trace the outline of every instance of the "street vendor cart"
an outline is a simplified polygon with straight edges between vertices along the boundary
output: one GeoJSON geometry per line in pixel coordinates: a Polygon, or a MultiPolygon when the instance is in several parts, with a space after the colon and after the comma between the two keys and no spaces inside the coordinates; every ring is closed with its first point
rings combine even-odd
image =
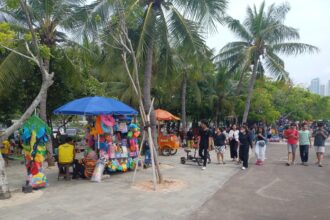
{"type": "Polygon", "coordinates": [[[155,110],[156,116],[156,118],[158,122],[158,136],[157,140],[160,151],[163,155],[167,156],[176,154],[178,149],[180,145],[180,141],[178,137],[174,134],[168,133],[161,131],[160,126],[160,122],[163,121],[176,121],[180,120],[180,118],[173,115],[169,112],[161,109],[157,109],[155,110]]]}

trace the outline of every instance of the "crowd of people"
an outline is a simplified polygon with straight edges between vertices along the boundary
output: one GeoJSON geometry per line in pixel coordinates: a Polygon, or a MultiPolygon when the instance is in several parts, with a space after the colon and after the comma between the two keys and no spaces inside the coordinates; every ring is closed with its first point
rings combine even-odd
{"type": "MultiPolygon", "coordinates": [[[[269,134],[271,129],[265,129],[265,126],[255,127],[255,126],[250,130],[247,125],[238,126],[234,124],[226,128],[210,128],[207,120],[201,120],[198,132],[194,134],[192,129],[189,130],[187,134],[187,145],[189,147],[195,142],[199,148],[199,155],[203,162],[202,170],[205,170],[210,151],[214,149],[217,157],[217,162],[220,164],[225,164],[224,154],[228,146],[229,148],[231,160],[240,165],[242,170],[248,169],[249,151],[254,149],[256,160],[255,164],[259,166],[263,165],[266,158],[267,143],[271,137],[269,134]]],[[[318,166],[323,167],[322,161],[325,151],[325,141],[329,136],[329,132],[325,129],[323,123],[318,123],[316,127],[304,122],[298,125],[295,123],[291,123],[289,127],[283,129],[282,134],[287,143],[288,157],[286,164],[288,166],[294,165],[296,160],[296,152],[299,146],[301,161],[301,165],[308,166],[309,151],[314,145],[318,166]]]]}

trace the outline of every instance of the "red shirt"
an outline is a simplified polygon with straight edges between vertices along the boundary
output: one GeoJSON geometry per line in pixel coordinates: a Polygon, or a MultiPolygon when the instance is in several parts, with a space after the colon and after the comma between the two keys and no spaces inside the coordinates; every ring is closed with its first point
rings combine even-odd
{"type": "Polygon", "coordinates": [[[295,129],[289,128],[291,129],[287,129],[284,133],[285,138],[287,139],[287,143],[290,144],[296,144],[294,145],[298,144],[299,134],[297,130],[295,129]]]}

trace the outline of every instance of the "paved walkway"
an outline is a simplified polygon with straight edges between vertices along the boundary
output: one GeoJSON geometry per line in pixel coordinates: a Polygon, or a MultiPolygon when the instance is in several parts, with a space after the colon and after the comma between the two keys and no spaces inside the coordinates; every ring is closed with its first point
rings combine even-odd
{"type": "MultiPolygon", "coordinates": [[[[177,179],[185,182],[186,186],[181,191],[163,192],[144,192],[131,187],[133,172],[114,175],[100,183],[94,183],[85,180],[57,181],[57,168],[52,168],[46,170],[50,185],[45,189],[28,194],[24,194],[20,192],[21,186],[25,179],[25,174],[24,167],[18,163],[10,166],[7,170],[10,186],[13,191],[12,198],[4,201],[0,201],[0,219],[45,219],[49,220],[54,219],[114,219],[118,220],[125,219],[143,220],[150,219],[154,220],[161,219],[184,219],[201,206],[216,193],[217,190],[231,177],[240,170],[235,164],[218,165],[214,163],[210,164],[204,172],[197,166],[188,164],[184,165],[180,164],[180,156],[184,155],[183,150],[180,150],[179,155],[168,157],[159,157],[162,164],[162,172],[166,179],[177,179]]],[[[150,179],[151,181],[151,169],[139,171],[137,175],[137,182],[150,179]]],[[[215,156],[213,151],[212,153],[213,161],[215,161],[215,156]]]]}
{"type": "Polygon", "coordinates": [[[264,166],[260,167],[253,165],[247,170],[239,172],[232,178],[209,200],[200,208],[195,211],[188,219],[197,220],[201,219],[214,220],[286,220],[309,220],[313,219],[322,220],[330,220],[330,156],[328,147],[324,163],[325,167],[320,168],[314,164],[316,157],[313,149],[311,149],[310,156],[310,165],[307,167],[301,165],[285,166],[286,156],[286,146],[283,144],[272,144],[267,151],[268,160],[264,166]]]}

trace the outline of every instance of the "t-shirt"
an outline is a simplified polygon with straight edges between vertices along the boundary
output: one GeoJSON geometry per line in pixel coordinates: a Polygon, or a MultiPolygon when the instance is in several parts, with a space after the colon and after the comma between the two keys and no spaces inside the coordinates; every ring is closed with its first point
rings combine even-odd
{"type": "Polygon", "coordinates": [[[230,140],[234,140],[238,141],[239,137],[239,130],[235,130],[234,132],[234,130],[230,130],[229,135],[228,136],[230,140]]]}
{"type": "Polygon", "coordinates": [[[295,129],[290,129],[292,128],[288,129],[284,132],[285,139],[286,137],[287,139],[287,143],[290,144],[294,144],[294,145],[298,144],[299,134],[297,130],[295,129]]]}
{"type": "Polygon", "coordinates": [[[187,140],[193,140],[193,132],[192,131],[188,131],[187,134],[187,140]]]}
{"type": "Polygon", "coordinates": [[[226,137],[225,134],[222,133],[218,134],[216,133],[214,136],[214,145],[217,146],[224,146],[225,144],[226,137]]]}
{"type": "Polygon", "coordinates": [[[318,129],[313,132],[314,140],[314,146],[325,146],[325,142],[326,138],[327,137],[329,136],[328,132],[326,130],[322,129],[320,129],[322,130],[318,129]],[[323,133],[326,137],[324,137],[321,133],[322,131],[323,133]]]}
{"type": "Polygon", "coordinates": [[[311,135],[309,130],[300,130],[299,133],[299,145],[308,145],[312,144],[310,143],[310,139],[309,139],[311,135]]]}
{"type": "Polygon", "coordinates": [[[240,146],[242,146],[247,147],[252,146],[252,142],[250,134],[247,131],[244,135],[242,132],[239,132],[239,136],[240,146]]]}
{"type": "Polygon", "coordinates": [[[74,159],[74,146],[70,144],[66,143],[59,146],[58,151],[58,157],[59,163],[72,163],[74,159]]]}
{"type": "Polygon", "coordinates": [[[199,137],[200,135],[200,147],[203,148],[208,148],[209,144],[209,137],[211,137],[212,136],[210,131],[209,129],[205,130],[201,129],[200,132],[199,137]]]}
{"type": "Polygon", "coordinates": [[[265,142],[265,138],[260,136],[259,135],[259,134],[263,136],[264,134],[262,132],[258,131],[257,131],[256,135],[257,133],[256,137],[257,141],[258,141],[264,140],[265,142]]]}
{"type": "Polygon", "coordinates": [[[1,154],[9,154],[10,150],[10,144],[8,140],[6,140],[2,142],[2,146],[3,145],[1,148],[1,154]]]}

